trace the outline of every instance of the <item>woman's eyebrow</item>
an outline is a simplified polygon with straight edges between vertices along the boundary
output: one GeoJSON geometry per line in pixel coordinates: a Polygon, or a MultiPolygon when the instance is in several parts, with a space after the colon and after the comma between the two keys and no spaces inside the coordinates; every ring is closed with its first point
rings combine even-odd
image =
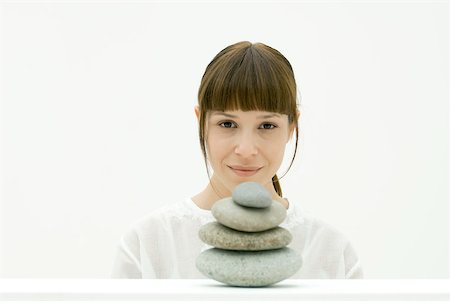
{"type": "Polygon", "coordinates": [[[277,113],[273,113],[271,114],[264,115],[257,117],[260,119],[266,118],[277,117],[281,117],[281,115],[277,113]]]}
{"type": "MultiPolygon", "coordinates": [[[[270,114],[263,115],[256,117],[259,119],[261,119],[273,117],[281,117],[281,115],[277,113],[272,113],[270,114]]],[[[231,118],[238,118],[238,116],[223,112],[215,112],[211,115],[222,115],[231,118]]]]}
{"type": "Polygon", "coordinates": [[[211,115],[215,116],[213,115],[221,115],[231,118],[237,118],[237,116],[223,112],[215,112],[211,115]]]}

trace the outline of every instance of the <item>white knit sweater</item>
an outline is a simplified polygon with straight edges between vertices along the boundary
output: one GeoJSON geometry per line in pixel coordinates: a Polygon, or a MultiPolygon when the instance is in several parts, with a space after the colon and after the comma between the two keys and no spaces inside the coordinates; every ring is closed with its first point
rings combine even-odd
{"type": "MultiPolygon", "coordinates": [[[[161,208],[152,212],[132,225],[130,229],[123,235],[117,246],[116,256],[113,267],[112,278],[207,278],[196,269],[195,261],[200,252],[212,247],[200,241],[198,234],[199,229],[202,225],[215,220],[210,211],[200,208],[189,198],[161,208]]],[[[296,202],[289,202],[286,219],[280,226],[286,228],[291,232],[293,239],[288,247],[295,249],[302,256],[303,264],[299,271],[290,278],[317,279],[356,278],[363,278],[362,268],[354,249],[345,236],[329,225],[315,218],[306,215],[296,202]]]]}

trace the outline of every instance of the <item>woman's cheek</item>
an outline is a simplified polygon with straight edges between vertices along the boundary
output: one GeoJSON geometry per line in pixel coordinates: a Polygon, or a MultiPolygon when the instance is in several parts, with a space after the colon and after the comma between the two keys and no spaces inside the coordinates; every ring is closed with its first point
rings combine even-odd
{"type": "Polygon", "coordinates": [[[211,141],[210,139],[207,145],[208,149],[209,160],[210,158],[211,163],[215,162],[217,159],[223,156],[222,154],[224,151],[224,149],[223,140],[218,140],[212,139],[211,141]]]}

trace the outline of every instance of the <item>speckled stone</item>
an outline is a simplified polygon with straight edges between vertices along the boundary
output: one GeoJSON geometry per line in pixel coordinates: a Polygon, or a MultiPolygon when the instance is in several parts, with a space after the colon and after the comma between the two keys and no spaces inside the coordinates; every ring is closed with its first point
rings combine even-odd
{"type": "Polygon", "coordinates": [[[255,232],[264,231],[276,227],[281,224],[286,217],[286,207],[273,200],[271,206],[264,208],[251,208],[238,205],[233,201],[231,197],[227,197],[218,201],[212,206],[211,211],[216,220],[220,223],[228,227],[239,231],[250,232],[255,232]]]}
{"type": "Polygon", "coordinates": [[[235,187],[232,193],[232,197],[233,201],[240,205],[248,207],[259,208],[265,208],[270,206],[272,202],[271,196],[266,188],[260,184],[256,182],[243,182],[235,187]]]}
{"type": "Polygon", "coordinates": [[[274,284],[290,277],[296,273],[300,268],[302,264],[302,258],[297,252],[290,248],[286,247],[277,250],[259,251],[238,251],[224,250],[216,248],[209,249],[203,252],[197,257],[196,264],[197,269],[207,277],[226,284],[234,286],[251,287],[259,287],[274,284]]]}
{"type": "Polygon", "coordinates": [[[284,228],[278,227],[260,232],[254,232],[254,233],[238,231],[224,226],[217,222],[211,222],[202,226],[199,231],[199,236],[202,241],[217,248],[231,250],[238,250],[255,251],[277,249],[287,246],[292,241],[292,236],[290,232],[284,228]]]}

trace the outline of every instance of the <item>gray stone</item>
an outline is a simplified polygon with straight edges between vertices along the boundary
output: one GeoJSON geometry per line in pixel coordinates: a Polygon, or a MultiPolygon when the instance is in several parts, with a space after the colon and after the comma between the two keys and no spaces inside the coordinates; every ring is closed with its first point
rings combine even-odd
{"type": "Polygon", "coordinates": [[[264,231],[276,227],[281,224],[286,217],[286,207],[273,200],[271,206],[264,208],[251,208],[238,205],[229,197],[217,201],[211,208],[211,212],[218,222],[228,227],[239,231],[250,232],[255,232],[264,231]]]}
{"type": "Polygon", "coordinates": [[[259,251],[238,251],[224,250],[216,248],[209,249],[201,253],[196,260],[196,266],[199,271],[207,277],[226,284],[234,286],[253,287],[267,286],[278,282],[288,278],[295,274],[300,268],[302,264],[302,258],[297,252],[290,248],[286,247],[277,250],[259,251]]]}
{"type": "Polygon", "coordinates": [[[254,232],[254,233],[238,231],[224,226],[217,222],[211,222],[202,226],[199,231],[199,236],[202,241],[217,248],[231,250],[240,250],[253,251],[277,249],[287,246],[292,241],[292,236],[290,232],[284,228],[278,227],[260,232],[254,232]]]}
{"type": "Polygon", "coordinates": [[[233,201],[234,201],[240,205],[248,207],[259,208],[265,208],[270,206],[272,202],[271,196],[267,189],[259,183],[255,182],[243,182],[235,187],[233,191],[232,196],[233,201]]]}

